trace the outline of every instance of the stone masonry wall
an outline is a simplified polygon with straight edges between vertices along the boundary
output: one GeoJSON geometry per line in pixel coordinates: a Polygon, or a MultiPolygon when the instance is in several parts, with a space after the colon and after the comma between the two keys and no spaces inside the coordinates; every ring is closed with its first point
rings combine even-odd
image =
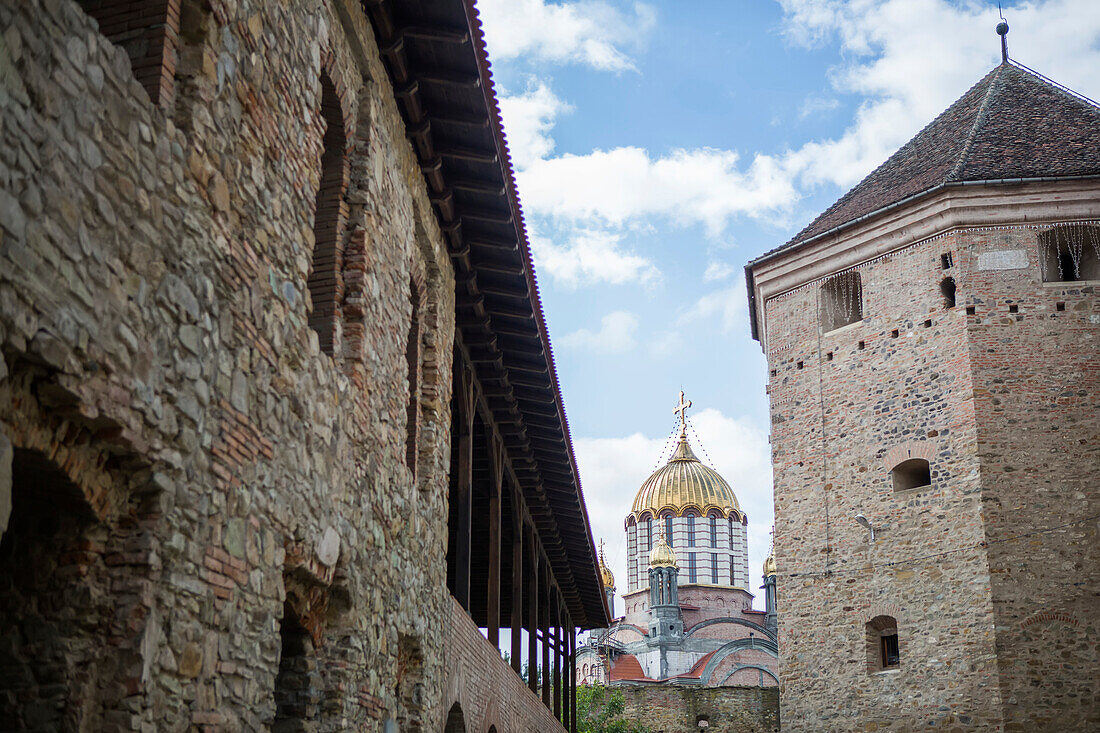
{"type": "Polygon", "coordinates": [[[175,93],[156,105],[135,78],[129,60],[71,0],[0,3],[0,396],[0,428],[13,506],[0,559],[0,615],[7,620],[0,654],[2,728],[54,728],[61,723],[97,730],[267,729],[274,722],[282,627],[302,626],[309,642],[300,663],[303,730],[378,729],[391,717],[405,730],[442,725],[443,643],[440,632],[449,617],[444,571],[453,281],[446,253],[370,29],[357,2],[184,1],[175,93]],[[320,108],[322,67],[335,82],[347,130],[349,166],[344,292],[332,353],[322,353],[308,322],[308,289],[323,126],[320,108]],[[405,341],[410,325],[409,281],[426,283],[418,482],[405,463],[408,389],[405,341]],[[36,580],[16,572],[19,546],[45,505],[56,508],[58,541],[36,580]],[[73,619],[64,607],[95,609],[73,619]]]}
{"type": "Polygon", "coordinates": [[[1100,313],[1099,282],[1043,283],[1036,230],[1019,228],[968,233],[962,254],[963,284],[976,311],[968,320],[969,350],[973,370],[983,493],[983,511],[996,619],[998,664],[1006,730],[1100,730],[1100,491],[1100,313]],[[996,261],[989,252],[1014,260],[1012,269],[990,269],[996,261]]]}
{"type": "Polygon", "coordinates": [[[623,717],[642,725],[654,733],[697,733],[701,730],[721,731],[725,733],[770,733],[780,730],[779,699],[778,688],[740,687],[709,689],[671,686],[649,687],[635,687],[615,686],[614,690],[624,693],[625,708],[623,717]],[[707,728],[699,728],[700,719],[707,721],[707,728]]]}
{"type": "Polygon", "coordinates": [[[788,730],[906,730],[930,726],[950,730],[1092,729],[1097,721],[1096,591],[1098,583],[1096,503],[1097,429],[1098,323],[1095,284],[1042,284],[1035,227],[1007,227],[993,230],[964,230],[925,241],[861,266],[863,321],[819,335],[818,283],[768,301],[768,340],[775,471],[782,714],[788,730]],[[875,670],[866,625],[880,615],[897,619],[901,662],[895,670],[875,670]],[[895,491],[889,470],[909,455],[930,460],[931,486],[895,491]],[[948,309],[938,286],[945,276],[957,281],[956,306],[948,309]],[[852,517],[862,512],[876,527],[875,541],[852,517]]]}
{"type": "Polygon", "coordinates": [[[817,284],[768,301],[769,357],[775,492],[782,717],[787,731],[910,730],[919,726],[995,728],[1000,724],[991,594],[982,543],[980,478],[966,330],[968,290],[959,289],[957,307],[946,309],[938,286],[945,275],[940,255],[959,251],[959,238],[952,235],[911,247],[862,267],[863,321],[820,335],[817,284]],[[897,670],[879,671],[868,665],[867,623],[881,614],[897,619],[902,661],[897,670]],[[889,471],[900,449],[930,456],[931,487],[895,493],[889,471]],[[875,543],[853,516],[862,513],[878,528],[875,543]]]}

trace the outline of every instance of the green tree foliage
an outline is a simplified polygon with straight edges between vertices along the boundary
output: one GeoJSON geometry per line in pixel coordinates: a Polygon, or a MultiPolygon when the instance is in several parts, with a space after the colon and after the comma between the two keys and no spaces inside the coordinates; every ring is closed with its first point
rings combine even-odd
{"type": "Polygon", "coordinates": [[[625,704],[622,692],[599,684],[592,685],[578,685],[577,690],[577,723],[579,733],[650,733],[648,728],[623,717],[625,704]]]}

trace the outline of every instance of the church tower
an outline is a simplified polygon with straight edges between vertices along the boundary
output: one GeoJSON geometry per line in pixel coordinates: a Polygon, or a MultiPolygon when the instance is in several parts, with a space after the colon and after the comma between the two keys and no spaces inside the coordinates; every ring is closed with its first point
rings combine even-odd
{"type": "Polygon", "coordinates": [[[676,447],[667,463],[652,474],[642,485],[625,520],[628,555],[628,594],[643,589],[648,583],[647,560],[655,545],[655,539],[661,532],[670,547],[676,548],[682,565],[680,583],[701,584],[748,589],[747,516],[741,511],[734,491],[721,475],[698,459],[688,440],[686,412],[693,404],[680,392],[680,403],[675,411],[680,415],[680,431],[676,447]]]}

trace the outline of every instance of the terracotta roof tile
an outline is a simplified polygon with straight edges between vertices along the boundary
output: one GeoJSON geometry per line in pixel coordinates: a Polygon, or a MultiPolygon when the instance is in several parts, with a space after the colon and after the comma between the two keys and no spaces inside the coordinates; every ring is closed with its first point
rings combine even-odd
{"type": "Polygon", "coordinates": [[[1100,106],[1075,95],[1027,69],[1008,61],[995,68],[931,123],[787,243],[757,259],[762,259],[895,203],[945,183],[1037,177],[1068,177],[1100,174],[1100,106]]]}

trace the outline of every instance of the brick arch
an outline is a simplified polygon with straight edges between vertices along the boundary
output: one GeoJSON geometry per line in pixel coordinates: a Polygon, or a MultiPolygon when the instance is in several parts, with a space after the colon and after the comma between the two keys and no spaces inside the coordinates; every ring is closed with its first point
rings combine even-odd
{"type": "MultiPolygon", "coordinates": [[[[3,702],[32,698],[67,718],[38,722],[45,727],[81,727],[125,707],[124,694],[145,693],[149,678],[143,671],[156,669],[163,639],[156,602],[146,588],[147,579],[157,579],[158,568],[151,540],[161,519],[152,500],[174,481],[173,471],[139,457],[133,445],[141,439],[63,386],[67,383],[40,368],[17,362],[0,392],[0,461],[10,462],[11,474],[0,488],[10,493],[12,511],[0,527],[0,622],[8,631],[0,665],[11,670],[22,664],[42,672],[21,677],[20,685],[48,678],[54,683],[32,694],[26,689],[3,702]],[[17,627],[51,626],[58,631],[45,638],[23,637],[17,627]]],[[[3,692],[13,691],[16,677],[12,672],[0,685],[3,692]]],[[[0,702],[0,719],[11,720],[17,713],[0,702]]],[[[40,330],[29,344],[31,353],[47,334],[40,330]]]]}
{"type": "Polygon", "coordinates": [[[860,619],[862,623],[868,623],[877,617],[882,616],[890,616],[897,620],[899,624],[905,620],[902,608],[896,604],[891,602],[875,602],[866,606],[861,615],[860,619]]]}
{"type": "Polygon", "coordinates": [[[899,464],[909,459],[922,459],[931,463],[935,453],[935,446],[929,441],[908,441],[890,448],[886,453],[884,459],[884,466],[886,471],[890,471],[899,464]]]}

